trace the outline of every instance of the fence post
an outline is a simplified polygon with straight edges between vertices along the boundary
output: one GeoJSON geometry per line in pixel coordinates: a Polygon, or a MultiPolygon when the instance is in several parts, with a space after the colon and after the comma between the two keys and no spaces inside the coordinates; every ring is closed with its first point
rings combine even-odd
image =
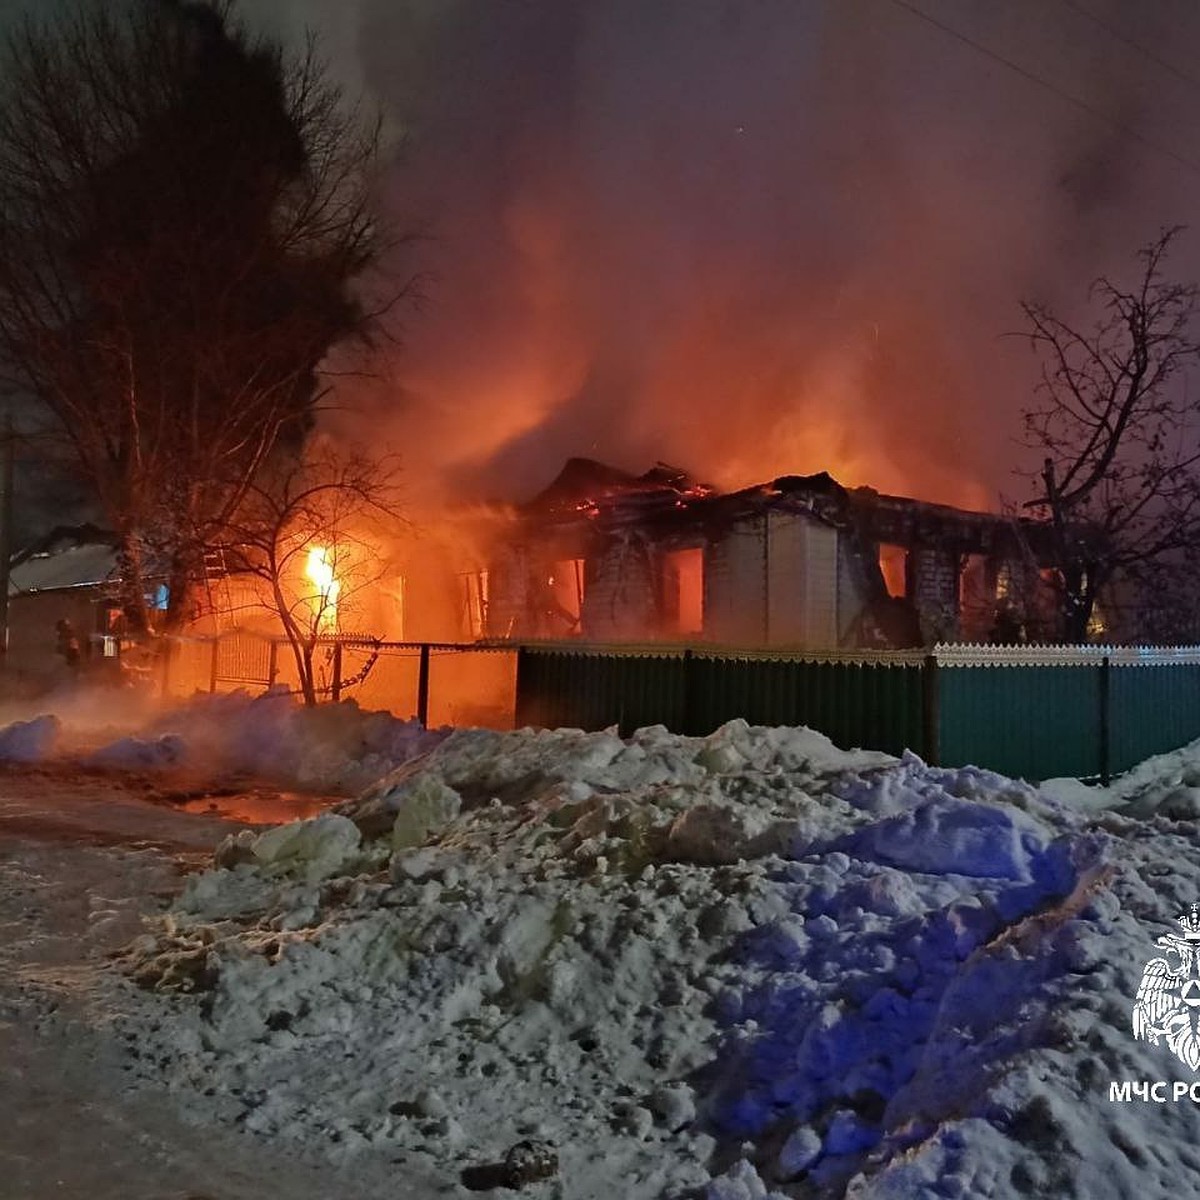
{"type": "Polygon", "coordinates": [[[417,692],[417,719],[423,728],[428,728],[429,675],[430,663],[430,643],[422,643],[420,650],[417,692]]]}
{"type": "Polygon", "coordinates": [[[529,658],[527,648],[519,644],[516,648],[516,661],[514,687],[513,722],[515,730],[531,726],[533,722],[529,720],[529,705],[528,701],[529,685],[529,658]]]}
{"type": "Polygon", "coordinates": [[[682,705],[681,720],[682,728],[680,732],[685,736],[696,736],[693,693],[694,675],[694,652],[690,647],[684,649],[682,657],[682,705]]]}
{"type": "Polygon", "coordinates": [[[939,703],[939,667],[936,654],[930,653],[925,657],[922,669],[922,687],[923,757],[929,766],[940,766],[939,725],[940,718],[939,703]]]}
{"type": "Polygon", "coordinates": [[[331,698],[334,703],[340,702],[342,682],[342,643],[339,641],[334,643],[333,653],[331,693],[331,698]]]}
{"type": "Polygon", "coordinates": [[[212,648],[210,668],[210,693],[216,693],[219,665],[219,639],[215,636],[212,641],[212,648]]]}
{"type": "Polygon", "coordinates": [[[272,638],[269,643],[268,672],[268,691],[275,686],[278,670],[278,664],[277,660],[278,652],[278,643],[272,638]]]}
{"type": "Polygon", "coordinates": [[[1107,787],[1111,779],[1110,744],[1111,714],[1110,691],[1110,657],[1104,654],[1100,665],[1099,688],[1099,772],[1101,785],[1107,787]]]}

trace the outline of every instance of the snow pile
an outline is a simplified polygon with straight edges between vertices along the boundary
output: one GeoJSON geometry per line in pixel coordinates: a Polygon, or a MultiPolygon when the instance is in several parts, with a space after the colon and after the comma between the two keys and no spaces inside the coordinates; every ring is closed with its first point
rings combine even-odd
{"type": "Polygon", "coordinates": [[[1129,816],[1148,817],[1158,814],[1171,819],[1194,819],[1200,816],[1200,741],[1177,750],[1150,758],[1116,781],[1108,790],[1113,807],[1129,816]]]}
{"type": "Polygon", "coordinates": [[[0,729],[0,762],[29,763],[43,761],[51,755],[57,745],[61,731],[61,724],[55,716],[43,715],[30,720],[14,722],[0,729]]]}
{"type": "Polygon", "coordinates": [[[446,737],[445,731],[425,731],[417,721],[402,721],[386,712],[363,712],[353,700],[308,709],[283,689],[255,697],[243,692],[197,696],[155,719],[138,734],[121,737],[88,755],[87,765],[116,769],[155,770],[175,769],[214,774],[246,774],[314,791],[351,795],[401,764],[432,749],[446,737]]]}
{"type": "Polygon", "coordinates": [[[1189,820],[1200,818],[1200,740],[1179,748],[1151,757],[1117,778],[1108,786],[1088,786],[1075,779],[1052,779],[1042,784],[1043,792],[1074,808],[1097,812],[1109,810],[1141,820],[1158,815],[1173,820],[1189,820]]]}
{"type": "Polygon", "coordinates": [[[811,730],[757,729],[735,721],[704,740],[647,728],[625,742],[611,733],[456,731],[424,759],[401,766],[334,814],[222,845],[219,869],[191,878],[175,909],[131,948],[127,966],[144,986],[206,993],[159,1011],[138,1030],[142,1070],[194,1095],[196,1108],[263,1134],[326,1143],[334,1155],[381,1154],[456,1178],[467,1165],[499,1161],[518,1138],[537,1138],[556,1146],[564,1193],[576,1198],[704,1195],[710,1200],[781,1195],[877,1198],[1026,1194],[1166,1197],[1195,1166],[1200,1121],[1193,1106],[1109,1105],[1108,1083],[1188,1076],[1165,1049],[1133,1040],[1128,1009],[1153,940],[1196,895],[1200,851],[1184,833],[1110,814],[1094,823],[1027,785],[976,769],[932,769],[914,757],[840,751],[811,730]]]}

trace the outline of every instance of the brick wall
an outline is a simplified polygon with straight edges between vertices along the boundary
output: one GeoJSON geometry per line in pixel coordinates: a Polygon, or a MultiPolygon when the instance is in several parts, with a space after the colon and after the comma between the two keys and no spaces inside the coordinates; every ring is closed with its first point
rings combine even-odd
{"type": "Polygon", "coordinates": [[[489,595],[486,632],[488,637],[495,638],[534,636],[535,632],[530,626],[528,589],[529,561],[527,552],[521,547],[512,547],[489,563],[489,595]]]}
{"type": "Polygon", "coordinates": [[[589,560],[582,605],[582,629],[585,637],[598,639],[647,638],[657,634],[658,613],[655,565],[645,544],[634,535],[612,541],[597,558],[589,560]]]}
{"type": "Polygon", "coordinates": [[[908,563],[909,598],[915,606],[920,620],[922,638],[926,644],[955,639],[959,636],[959,555],[954,551],[933,547],[913,547],[909,550],[908,563]]]}

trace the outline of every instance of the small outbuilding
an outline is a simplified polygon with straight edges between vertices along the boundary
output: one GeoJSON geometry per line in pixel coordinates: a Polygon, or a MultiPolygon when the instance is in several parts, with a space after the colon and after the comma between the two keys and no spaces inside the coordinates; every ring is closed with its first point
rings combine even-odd
{"type": "Polygon", "coordinates": [[[9,569],[7,669],[24,678],[44,677],[60,672],[68,666],[62,651],[62,621],[66,623],[78,641],[81,660],[104,652],[106,636],[119,632],[120,605],[115,601],[117,566],[115,536],[90,524],[57,528],[13,557],[9,569]]]}

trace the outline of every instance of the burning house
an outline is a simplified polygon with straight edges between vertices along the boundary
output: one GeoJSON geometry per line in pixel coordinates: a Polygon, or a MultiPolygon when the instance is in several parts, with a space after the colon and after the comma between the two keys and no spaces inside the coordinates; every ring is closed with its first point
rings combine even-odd
{"type": "Polygon", "coordinates": [[[756,647],[913,647],[944,640],[1013,640],[1032,599],[1052,606],[1046,561],[1047,530],[1040,523],[881,494],[869,488],[845,489],[828,475],[788,476],[726,494],[662,464],[638,477],[583,458],[574,458],[551,485],[517,512],[514,524],[468,592],[467,602],[477,610],[476,629],[485,637],[503,639],[673,640],[756,647]]]}
{"type": "MultiPolygon", "coordinates": [[[[444,642],[562,640],[699,643],[750,648],[908,648],[944,641],[1011,641],[1050,630],[1031,627],[1039,612],[1054,614],[1056,603],[1048,569],[1048,529],[1038,522],[964,510],[840,485],[827,474],[785,477],[724,494],[663,463],[638,477],[585,458],[573,458],[546,489],[521,507],[449,513],[418,534],[409,530],[373,552],[304,541],[291,554],[296,609],[310,634],[362,642],[444,642]]],[[[54,621],[67,615],[84,638],[113,631],[115,559],[111,535],[66,539],[56,535],[12,563],[12,661],[52,659],[54,621]]],[[[283,627],[253,574],[220,570],[198,587],[187,632],[200,635],[242,632],[279,639],[283,627]]]]}

